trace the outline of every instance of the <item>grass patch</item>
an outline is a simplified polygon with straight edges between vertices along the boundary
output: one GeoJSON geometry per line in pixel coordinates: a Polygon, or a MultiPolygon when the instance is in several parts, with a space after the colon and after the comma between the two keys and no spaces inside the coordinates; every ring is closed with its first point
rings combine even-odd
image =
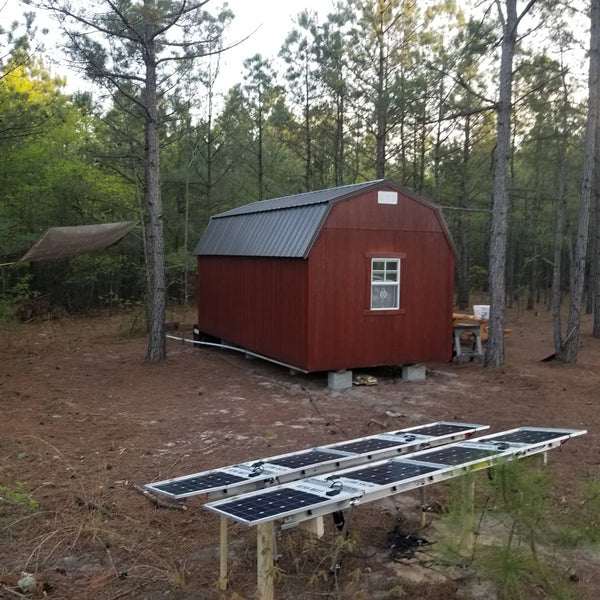
{"type": "Polygon", "coordinates": [[[438,564],[469,566],[476,573],[494,584],[499,600],[519,600],[529,598],[532,590],[543,590],[545,599],[567,600],[575,597],[573,582],[568,580],[567,557],[560,547],[596,543],[600,540],[600,482],[594,481],[584,485],[581,504],[567,514],[554,511],[549,501],[551,484],[549,470],[541,468],[535,460],[520,460],[492,469],[489,478],[478,477],[475,501],[466,491],[474,474],[469,474],[452,485],[447,512],[440,522],[441,535],[436,547],[438,564]],[[470,531],[474,531],[474,542],[467,548],[464,542],[470,531]]]}
{"type": "Polygon", "coordinates": [[[39,502],[32,497],[33,496],[24,490],[25,483],[19,481],[16,485],[16,489],[4,485],[0,485],[0,498],[10,503],[18,505],[31,513],[39,508],[39,502]]]}
{"type": "Polygon", "coordinates": [[[551,535],[552,542],[563,547],[572,548],[583,545],[600,545],[600,479],[591,479],[584,484],[582,492],[582,499],[579,505],[572,508],[559,519],[555,520],[551,535]]]}

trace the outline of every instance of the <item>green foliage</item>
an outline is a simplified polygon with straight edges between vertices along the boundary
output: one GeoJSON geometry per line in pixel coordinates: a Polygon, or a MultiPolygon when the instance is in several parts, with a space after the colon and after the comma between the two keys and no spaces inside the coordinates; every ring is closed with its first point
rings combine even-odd
{"type": "Polygon", "coordinates": [[[5,501],[19,505],[25,510],[31,512],[37,510],[39,506],[39,502],[33,498],[31,494],[25,491],[24,492],[25,483],[17,481],[16,488],[12,488],[6,485],[0,484],[0,494],[5,501]]]}
{"type": "Polygon", "coordinates": [[[562,519],[556,522],[552,532],[552,539],[561,546],[574,547],[588,544],[595,545],[600,545],[600,479],[591,479],[585,483],[580,504],[567,512],[562,519]]]}
{"type": "Polygon", "coordinates": [[[125,310],[125,314],[122,318],[119,325],[119,334],[123,337],[129,338],[141,336],[147,334],[147,325],[146,312],[144,304],[141,300],[133,301],[134,300],[120,301],[120,306],[125,310]]]}
{"type": "MultiPolygon", "coordinates": [[[[225,9],[213,15],[200,11],[193,22],[185,15],[187,43],[169,47],[183,60],[166,60],[157,65],[164,82],[171,77],[173,87],[161,95],[158,112],[161,153],[161,181],[169,297],[182,298],[185,277],[176,264],[188,264],[194,246],[211,215],[255,200],[373,179],[384,161],[385,175],[445,206],[489,210],[495,145],[495,65],[499,30],[493,18],[467,19],[458,2],[423,4],[405,1],[344,0],[323,20],[306,10],[298,15],[282,47],[283,73],[276,73],[270,57],[249,56],[238,82],[222,95],[218,52],[233,14],[225,9]],[[205,55],[191,68],[187,60],[196,52],[205,55]]],[[[117,36],[112,53],[98,41],[70,38],[78,55],[88,59],[89,73],[101,78],[106,67],[127,76],[109,104],[99,104],[88,94],[66,95],[62,79],[52,76],[32,51],[34,31],[30,15],[22,26],[6,27],[0,36],[0,258],[6,262],[18,257],[47,227],[122,220],[139,216],[144,189],[144,146],[139,74],[142,58],[137,45],[117,36]]],[[[566,111],[569,132],[567,154],[568,236],[572,234],[580,182],[582,133],[586,107],[574,93],[573,76],[564,90],[556,53],[547,53],[534,43],[519,48],[515,66],[514,155],[511,167],[508,287],[512,298],[518,289],[533,292],[547,285],[552,249],[562,122],[566,111]]],[[[32,268],[31,288],[74,311],[142,298],[145,292],[140,243],[111,250],[110,261],[60,261],[32,268]]],[[[444,214],[461,256],[460,282],[479,291],[487,290],[490,213],[448,210],[444,214]]],[[[570,23],[543,22],[544,32],[567,52],[573,33],[570,23]]],[[[118,5],[136,23],[143,21],[143,5],[128,0],[118,5]]],[[[19,277],[3,271],[0,294],[12,289],[19,277]]],[[[108,31],[120,32],[110,12],[96,16],[108,31]]],[[[160,22],[174,2],[157,3],[155,18],[160,22]]],[[[79,4],[52,0],[48,4],[79,12],[79,4]]],[[[0,312],[10,312],[4,295],[0,312]]]]}
{"type": "Polygon", "coordinates": [[[10,324],[16,319],[19,308],[32,297],[33,293],[31,287],[32,276],[27,272],[27,265],[23,264],[11,265],[11,277],[5,278],[13,282],[12,287],[3,293],[0,293],[0,325],[5,325],[10,324]]]}
{"type": "Polygon", "coordinates": [[[524,600],[527,596],[527,586],[536,582],[536,564],[529,552],[523,548],[506,546],[483,550],[478,556],[476,565],[478,570],[487,578],[495,582],[497,587],[499,600],[524,600]]]}
{"type": "Polygon", "coordinates": [[[470,285],[472,290],[476,290],[481,291],[487,289],[488,281],[488,272],[485,268],[478,265],[471,265],[469,272],[470,285]]]}
{"type": "Polygon", "coordinates": [[[442,519],[440,529],[443,533],[437,545],[437,561],[443,564],[468,564],[477,573],[495,583],[499,600],[517,600],[529,598],[531,589],[542,589],[547,599],[564,600],[571,598],[570,583],[563,578],[564,567],[557,568],[557,544],[572,545],[598,542],[600,515],[600,486],[597,481],[588,483],[584,489],[583,512],[579,507],[569,515],[559,514],[548,503],[550,484],[548,472],[532,459],[528,461],[515,461],[496,468],[490,472],[492,476],[485,485],[482,478],[477,479],[477,496],[474,513],[470,513],[472,504],[466,490],[468,479],[452,482],[448,510],[442,519]],[[469,548],[464,547],[465,533],[475,531],[475,543],[469,548]],[[578,532],[569,536],[567,532],[578,532]]]}

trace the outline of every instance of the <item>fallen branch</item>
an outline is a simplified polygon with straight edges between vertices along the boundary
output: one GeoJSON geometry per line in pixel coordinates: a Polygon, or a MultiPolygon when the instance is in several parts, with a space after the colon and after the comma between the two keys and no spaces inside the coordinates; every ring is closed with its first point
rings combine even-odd
{"type": "Polygon", "coordinates": [[[29,597],[22,594],[13,589],[6,586],[7,585],[2,584],[2,589],[19,598],[21,598],[28,599],[29,597]]]}
{"type": "Polygon", "coordinates": [[[180,503],[171,502],[155,496],[148,490],[138,485],[132,485],[132,488],[151,502],[157,507],[178,510],[183,511],[187,511],[187,506],[180,503]]]}

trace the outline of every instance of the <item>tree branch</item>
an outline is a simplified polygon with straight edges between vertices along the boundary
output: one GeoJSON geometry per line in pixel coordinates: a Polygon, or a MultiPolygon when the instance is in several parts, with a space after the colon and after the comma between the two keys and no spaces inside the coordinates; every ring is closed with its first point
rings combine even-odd
{"type": "MultiPolygon", "coordinates": [[[[89,20],[83,16],[76,13],[64,7],[57,5],[56,0],[52,0],[49,2],[41,2],[40,4],[30,3],[34,6],[42,8],[76,21],[110,37],[117,37],[121,39],[125,39],[131,41],[135,41],[137,38],[105,28],[94,22],[89,20]]],[[[58,19],[63,30],[67,31],[62,19],[58,19]]]]}
{"type": "Polygon", "coordinates": [[[473,89],[463,78],[460,74],[454,75],[443,69],[437,67],[430,63],[428,66],[433,70],[438,72],[442,75],[448,77],[468,92],[477,98],[489,104],[495,104],[495,101],[487,97],[473,89]]]}
{"type": "Polygon", "coordinates": [[[529,0],[528,4],[525,7],[521,13],[517,18],[516,22],[514,26],[514,30],[515,30],[519,27],[518,26],[523,18],[531,9],[537,0],[529,0]]]}
{"type": "Polygon", "coordinates": [[[112,0],[105,0],[110,7],[123,23],[125,25],[126,29],[133,32],[135,36],[145,48],[147,46],[145,38],[141,35],[138,32],[134,25],[130,23],[126,16],[119,9],[112,0]]]}

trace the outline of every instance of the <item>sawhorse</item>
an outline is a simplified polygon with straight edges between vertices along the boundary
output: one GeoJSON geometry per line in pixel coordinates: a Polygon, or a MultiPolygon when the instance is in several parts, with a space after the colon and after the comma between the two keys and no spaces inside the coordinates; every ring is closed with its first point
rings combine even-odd
{"type": "Polygon", "coordinates": [[[481,338],[480,325],[478,324],[460,324],[460,323],[453,326],[454,349],[457,360],[459,364],[462,364],[463,360],[468,358],[470,360],[476,358],[481,362],[483,359],[483,351],[481,338]],[[461,334],[468,334],[472,336],[472,343],[470,348],[465,348],[461,342],[461,334]]]}

